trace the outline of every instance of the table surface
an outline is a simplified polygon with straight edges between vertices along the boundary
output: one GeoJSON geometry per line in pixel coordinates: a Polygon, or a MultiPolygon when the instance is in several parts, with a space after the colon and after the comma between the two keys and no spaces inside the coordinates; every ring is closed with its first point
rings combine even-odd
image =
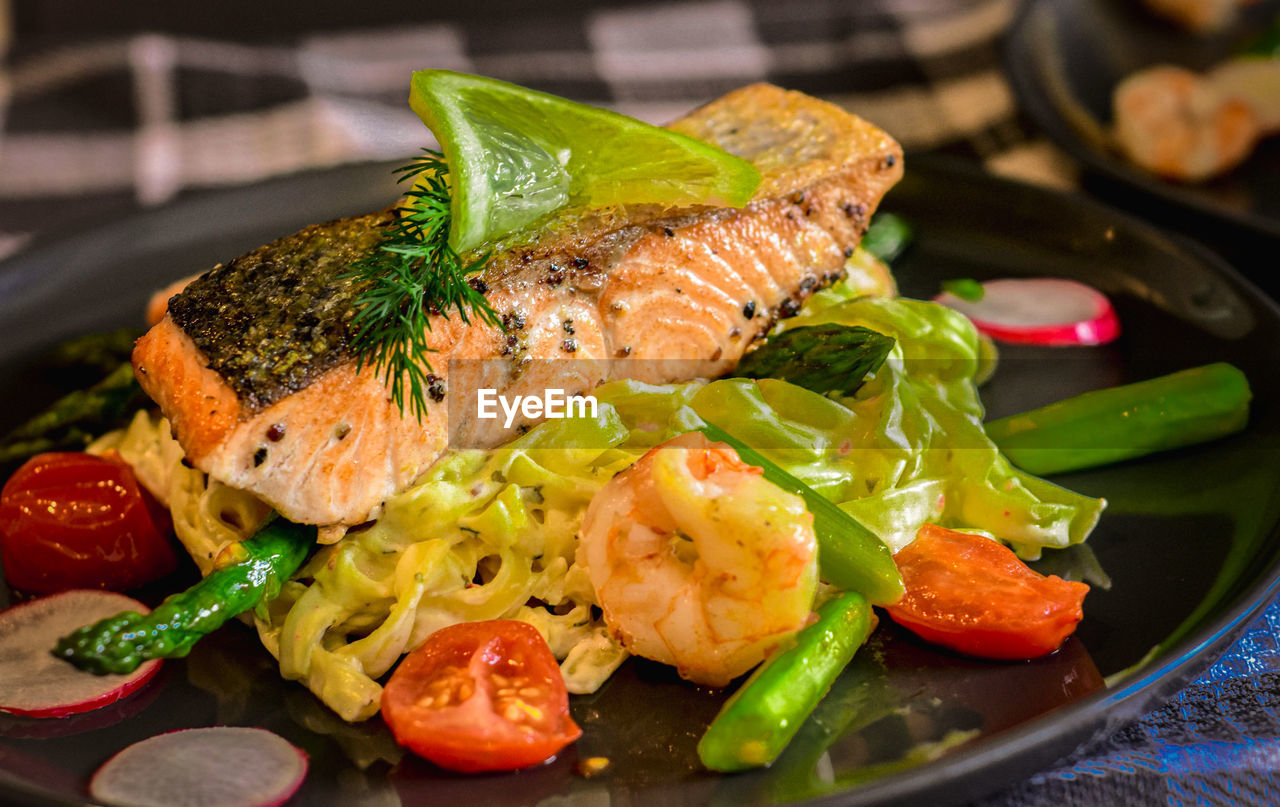
{"type": "MultiPolygon", "coordinates": [[[[1168,227],[1182,223],[1085,175],[1042,136],[1019,108],[1001,69],[1000,39],[1017,9],[1014,0],[867,0],[838,4],[817,0],[730,0],[654,5],[639,2],[554,0],[537,4],[476,0],[461,7],[406,13],[406,4],[367,0],[354,10],[333,4],[298,12],[237,0],[199,6],[144,0],[120,7],[77,0],[0,0],[0,258],[73,223],[116,217],[181,198],[289,173],[352,162],[400,158],[427,144],[425,131],[404,102],[406,76],[412,69],[431,66],[491,75],[662,122],[713,96],[751,81],[766,80],[831,99],[886,127],[909,150],[955,154],[1008,177],[1086,192],[1168,227]]],[[[992,805],[1280,803],[1280,604],[1272,603],[1220,660],[1163,706],[1102,741],[982,803],[992,805]]],[[[1209,227],[1194,234],[1248,275],[1275,267],[1274,251],[1215,238],[1209,227]]]]}

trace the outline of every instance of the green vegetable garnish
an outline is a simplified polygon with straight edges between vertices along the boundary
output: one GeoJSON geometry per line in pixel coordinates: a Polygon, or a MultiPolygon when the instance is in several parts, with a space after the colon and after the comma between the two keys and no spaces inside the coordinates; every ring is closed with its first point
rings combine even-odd
{"type": "Polygon", "coordinates": [[[765,344],[745,356],[731,375],[738,377],[781,379],[819,393],[834,392],[849,396],[862,386],[865,377],[878,369],[896,342],[893,338],[861,326],[849,326],[836,323],[824,323],[817,325],[792,328],[769,338],[765,344]]]}
{"type": "Polygon", "coordinates": [[[981,283],[971,278],[958,278],[941,281],[941,289],[965,301],[974,302],[981,301],[985,295],[985,289],[981,283]]]}
{"type": "Polygon", "coordinates": [[[228,548],[227,561],[194,586],[166,598],[157,608],[145,616],[131,610],[86,626],[59,640],[52,653],[84,669],[100,674],[131,672],[148,659],[185,657],[197,640],[219,628],[224,622],[277,596],[281,587],[299,568],[316,542],[316,527],[295,524],[276,517],[260,529],[252,538],[228,548]]]}
{"type": "Polygon", "coordinates": [[[114,371],[123,363],[128,363],[136,341],[144,332],[131,326],[110,331],[85,334],[70,339],[57,346],[50,355],[50,362],[59,368],[70,368],[96,371],[104,376],[114,371]]]}
{"type": "Polygon", "coordinates": [[[873,216],[872,220],[862,239],[861,246],[886,263],[892,262],[909,246],[914,237],[912,229],[904,219],[892,213],[880,212],[873,216]]]}
{"type": "Polygon", "coordinates": [[[725,443],[732,447],[744,462],[763,468],[765,478],[776,485],[801,497],[814,518],[813,526],[819,545],[820,579],[841,589],[862,592],[872,604],[888,604],[898,601],[904,590],[902,580],[888,548],[878,537],[848,514],[772,461],[715,425],[708,423],[699,430],[710,440],[725,443]]]}
{"type": "Polygon", "coordinates": [[[777,649],[727,701],[698,744],[697,749],[702,763],[711,770],[729,772],[768,765],[778,757],[869,635],[873,624],[871,608],[864,597],[849,591],[825,603],[818,611],[818,620],[798,632],[787,646],[777,649]]]}
{"type": "Polygon", "coordinates": [[[1247,377],[1231,364],[1215,363],[1127,385],[1089,392],[1027,412],[986,423],[986,432],[1013,463],[1027,471],[1042,475],[1095,467],[1223,437],[1242,430],[1247,425],[1251,393],[1247,377]]]}
{"type": "Polygon", "coordinates": [[[17,462],[42,452],[64,450],[82,450],[98,435],[125,422],[134,411],[149,404],[149,400],[136,382],[132,366],[127,362],[118,366],[106,378],[89,388],[73,392],[58,400],[48,408],[0,439],[0,463],[17,462]]]}
{"type": "Polygon", "coordinates": [[[431,351],[426,342],[432,312],[448,316],[452,309],[465,324],[473,318],[495,327],[501,320],[482,293],[467,280],[482,269],[488,256],[465,261],[448,241],[452,217],[448,165],[438,152],[426,150],[414,163],[399,169],[401,181],[412,180],[416,186],[406,194],[410,204],[399,208],[395,226],[388,231],[386,240],[371,257],[352,266],[351,274],[366,279],[369,285],[357,300],[355,317],[352,321],[353,347],[357,355],[357,372],[370,364],[391,388],[392,397],[403,412],[406,407],[419,419],[423,418],[432,369],[425,356],[431,351]]]}

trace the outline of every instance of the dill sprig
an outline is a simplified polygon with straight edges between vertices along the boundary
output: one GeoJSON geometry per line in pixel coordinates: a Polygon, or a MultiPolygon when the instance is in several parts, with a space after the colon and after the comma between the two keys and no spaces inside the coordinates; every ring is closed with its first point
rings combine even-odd
{"type": "Polygon", "coordinates": [[[393,398],[403,413],[407,407],[419,421],[426,411],[426,399],[437,380],[426,356],[433,351],[426,342],[433,312],[448,317],[452,310],[467,325],[474,319],[496,327],[501,319],[480,291],[467,278],[483,269],[488,260],[487,253],[467,264],[448,243],[451,219],[451,193],[447,182],[448,166],[441,153],[426,149],[411,164],[397,169],[400,182],[414,182],[414,187],[405,194],[408,203],[396,209],[395,223],[387,228],[386,237],[375,254],[353,265],[347,275],[362,279],[368,285],[356,298],[352,345],[357,357],[357,372],[371,365],[390,387],[393,398]]]}

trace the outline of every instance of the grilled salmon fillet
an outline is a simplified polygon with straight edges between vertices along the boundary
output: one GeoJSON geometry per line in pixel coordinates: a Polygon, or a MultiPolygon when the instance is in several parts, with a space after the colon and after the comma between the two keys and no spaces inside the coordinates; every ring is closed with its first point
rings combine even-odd
{"type": "Polygon", "coordinates": [[[669,126],[754,162],[764,179],[746,208],[644,209],[595,213],[495,253],[481,277],[487,298],[504,322],[497,328],[436,316],[427,337],[433,374],[424,418],[403,414],[372,367],[359,372],[348,342],[356,282],[346,274],[353,263],[377,248],[394,209],[313,226],[211,269],[170,300],[167,313],[137,344],[132,359],[140,383],[168,419],[190,463],[226,484],[251,491],[294,522],[353,525],[369,519],[381,502],[409,485],[445,451],[451,439],[487,446],[505,438],[498,421],[479,421],[461,403],[482,384],[508,395],[535,393],[549,386],[580,393],[616,376],[666,383],[726,373],[777,318],[794,314],[808,294],[838,278],[883,194],[902,176],[901,147],[883,131],[829,103],[760,83],[732,92],[669,126]]]}

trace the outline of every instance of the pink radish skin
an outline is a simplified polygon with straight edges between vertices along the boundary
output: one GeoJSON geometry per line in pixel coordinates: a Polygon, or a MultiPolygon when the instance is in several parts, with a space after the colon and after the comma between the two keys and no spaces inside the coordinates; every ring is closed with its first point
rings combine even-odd
{"type": "Polygon", "coordinates": [[[985,293],[981,301],[964,300],[948,292],[934,297],[935,301],[966,314],[978,330],[1001,342],[1051,346],[1098,345],[1112,341],[1120,335],[1120,325],[1114,309],[1105,295],[1093,288],[1072,280],[1056,278],[1027,278],[986,281],[982,285],[985,293]]]}
{"type": "Polygon", "coordinates": [[[66,661],[53,657],[51,651],[57,639],[83,626],[127,610],[146,613],[149,609],[132,598],[116,593],[97,590],[73,590],[30,601],[0,612],[0,711],[31,717],[50,718],[63,717],[93,710],[115,703],[146,684],[159,671],[159,660],[148,661],[131,674],[101,676],[78,669],[66,661]]]}
{"type": "Polygon", "coordinates": [[[57,719],[38,718],[0,714],[0,738],[15,739],[47,739],[69,737],[106,728],[136,717],[148,708],[162,694],[164,687],[160,680],[169,668],[164,668],[151,682],[117,702],[83,713],[63,716],[57,719]]]}
{"type": "Polygon", "coordinates": [[[309,759],[305,753],[269,730],[245,727],[211,727],[172,731],[127,746],[101,766],[90,781],[90,794],[97,802],[132,807],[279,807],[297,791],[306,777],[309,759]]]}

